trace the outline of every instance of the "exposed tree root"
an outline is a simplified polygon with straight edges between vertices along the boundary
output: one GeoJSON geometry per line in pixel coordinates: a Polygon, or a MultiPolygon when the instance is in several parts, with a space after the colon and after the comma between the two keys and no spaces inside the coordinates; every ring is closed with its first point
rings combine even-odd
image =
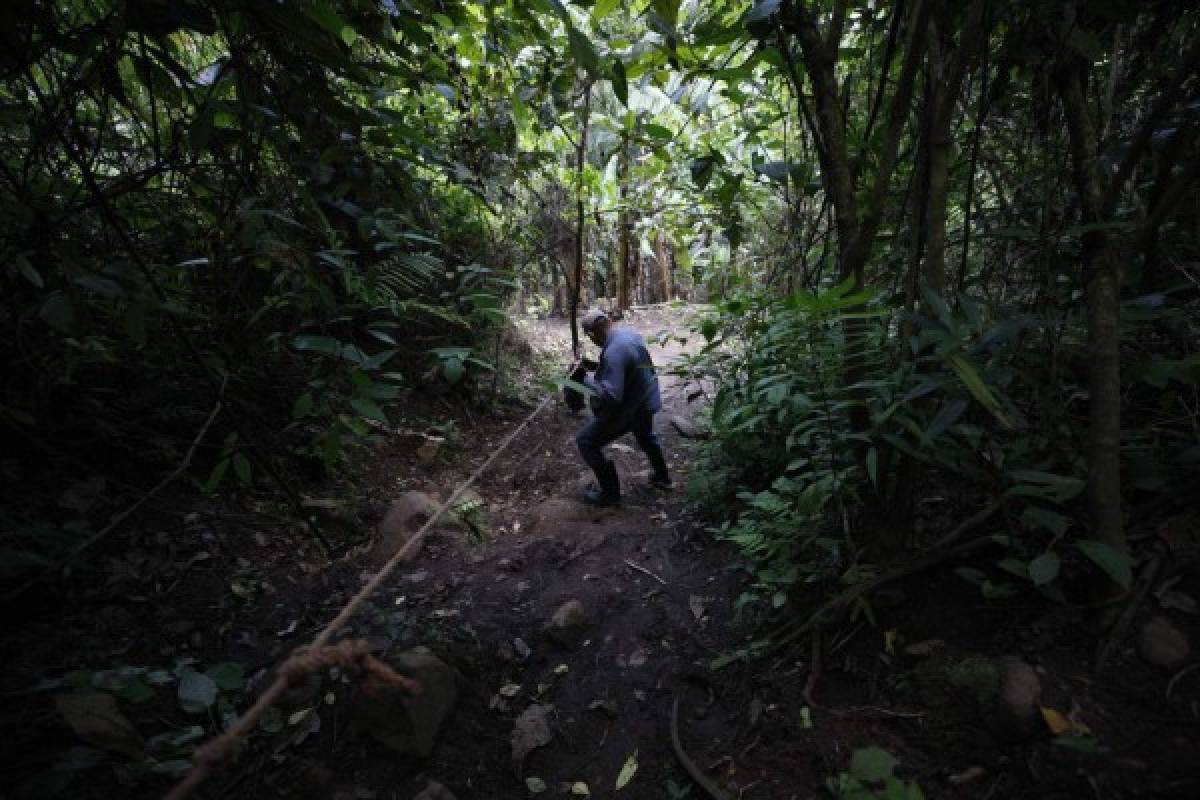
{"type": "Polygon", "coordinates": [[[713,800],[731,800],[730,796],[722,790],[710,779],[699,768],[682,747],[679,734],[678,719],[680,696],[676,694],[673,705],[670,723],[670,730],[673,749],[677,758],[684,769],[696,784],[713,800]]]}
{"type": "Polygon", "coordinates": [[[886,585],[922,572],[951,559],[969,554],[994,542],[993,538],[989,535],[952,546],[967,533],[982,524],[1001,508],[1002,502],[997,500],[966,520],[939,541],[935,551],[868,581],[853,586],[824,604],[801,624],[793,626],[789,624],[772,635],[771,650],[777,650],[813,630],[819,630],[834,620],[857,600],[886,585]]]}

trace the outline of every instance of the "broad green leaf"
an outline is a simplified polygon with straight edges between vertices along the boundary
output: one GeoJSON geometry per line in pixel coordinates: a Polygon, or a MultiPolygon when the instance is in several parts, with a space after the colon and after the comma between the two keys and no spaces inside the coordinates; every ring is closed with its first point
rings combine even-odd
{"type": "Polygon", "coordinates": [[[356,395],[350,398],[350,405],[363,417],[387,424],[388,420],[384,412],[375,401],[368,397],[361,395],[356,395]]]}
{"type": "Polygon", "coordinates": [[[179,704],[182,710],[188,713],[203,713],[217,701],[218,687],[215,681],[207,675],[199,673],[192,669],[188,668],[181,673],[177,693],[179,704]]]}
{"type": "Polygon", "coordinates": [[[445,358],[442,365],[444,376],[449,383],[454,384],[461,382],[465,374],[465,367],[463,359],[455,357],[445,358]]]}
{"type": "Polygon", "coordinates": [[[623,63],[619,58],[615,58],[612,63],[611,72],[611,79],[614,93],[618,99],[623,105],[628,106],[628,83],[625,68],[623,63]]]}
{"type": "Polygon", "coordinates": [[[578,65],[594,78],[600,77],[600,59],[590,39],[582,32],[573,26],[569,26],[567,31],[570,50],[574,59],[578,65]]]}
{"type": "Polygon", "coordinates": [[[1012,426],[1003,414],[999,402],[972,364],[963,356],[956,353],[948,356],[947,360],[965,386],[975,399],[1004,425],[1011,428],[1012,426]]]}
{"type": "Polygon", "coordinates": [[[888,752],[876,746],[871,746],[866,748],[858,749],[853,753],[850,770],[852,775],[861,780],[873,782],[881,781],[893,776],[897,760],[888,752]]]}
{"type": "Polygon", "coordinates": [[[44,288],[44,282],[41,276],[33,266],[26,256],[22,254],[18,254],[15,259],[18,269],[25,278],[37,288],[44,288]]]}
{"type": "Polygon", "coordinates": [[[209,668],[205,673],[216,684],[219,689],[226,691],[240,691],[245,683],[244,669],[241,664],[234,662],[222,662],[209,668]]]}
{"type": "Polygon", "coordinates": [[[298,420],[308,416],[312,411],[314,404],[314,400],[311,393],[307,392],[297,398],[293,405],[292,412],[292,420],[298,420]]]}
{"type": "Polygon", "coordinates": [[[597,0],[591,14],[592,23],[598,23],[620,6],[622,0],[597,0]]]}
{"type": "Polygon", "coordinates": [[[252,467],[251,463],[243,453],[235,453],[232,457],[232,465],[239,480],[244,484],[250,484],[252,476],[252,467]]]}
{"type": "Polygon", "coordinates": [[[1128,589],[1132,583],[1132,570],[1134,562],[1131,556],[1103,542],[1092,540],[1079,540],[1075,542],[1077,548],[1096,564],[1117,583],[1123,588],[1128,589]]]}
{"type": "Polygon", "coordinates": [[[630,783],[638,769],[637,750],[636,750],[628,756],[617,777],[615,786],[617,791],[621,790],[630,783]]]}
{"type": "Polygon", "coordinates": [[[1029,564],[1028,569],[1029,577],[1036,586],[1046,585],[1054,580],[1059,574],[1061,563],[1058,555],[1052,551],[1048,551],[1033,559],[1029,564]]]}

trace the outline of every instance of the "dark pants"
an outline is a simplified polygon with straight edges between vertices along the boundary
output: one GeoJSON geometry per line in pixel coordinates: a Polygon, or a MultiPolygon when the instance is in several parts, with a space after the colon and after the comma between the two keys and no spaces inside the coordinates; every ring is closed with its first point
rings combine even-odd
{"type": "Polygon", "coordinates": [[[661,442],[653,427],[654,412],[642,408],[629,415],[614,417],[595,417],[576,434],[576,443],[584,461],[599,475],[604,470],[607,460],[602,451],[604,447],[627,433],[632,433],[640,449],[648,455],[661,453],[661,442]]]}

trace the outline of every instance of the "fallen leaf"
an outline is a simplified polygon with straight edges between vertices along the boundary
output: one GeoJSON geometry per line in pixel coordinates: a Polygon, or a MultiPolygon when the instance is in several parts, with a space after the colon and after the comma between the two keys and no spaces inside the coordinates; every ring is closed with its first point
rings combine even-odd
{"type": "Polygon", "coordinates": [[[517,695],[521,690],[521,686],[514,683],[507,683],[499,689],[499,693],[502,697],[511,698],[517,695]]]}
{"type": "Polygon", "coordinates": [[[590,791],[588,785],[583,782],[575,782],[571,788],[571,794],[578,796],[590,796],[590,791]]]}
{"type": "Polygon", "coordinates": [[[534,704],[529,707],[516,719],[511,737],[512,759],[519,769],[526,756],[533,750],[550,742],[554,737],[547,717],[555,710],[552,704],[534,704]]]}
{"type": "Polygon", "coordinates": [[[296,632],[299,620],[292,620],[288,626],[276,633],[278,638],[284,638],[296,632]]]}
{"type": "Polygon", "coordinates": [[[56,696],[54,705],[69,726],[80,739],[96,747],[133,756],[141,756],[144,750],[142,739],[132,723],[119,712],[115,698],[108,694],[94,691],[84,691],[56,696]]]}
{"type": "Polygon", "coordinates": [[[209,676],[188,668],[181,673],[177,694],[180,707],[187,713],[203,713],[216,702],[218,691],[218,684],[209,676]]]}
{"type": "Polygon", "coordinates": [[[632,780],[638,769],[638,763],[637,758],[638,752],[636,749],[626,760],[618,775],[616,782],[616,790],[621,790],[632,780]]]}
{"type": "Polygon", "coordinates": [[[704,615],[708,602],[705,598],[695,595],[689,595],[689,606],[696,620],[700,620],[704,615]]]}
{"type": "Polygon", "coordinates": [[[545,791],[547,787],[545,783],[541,778],[534,776],[530,776],[525,779],[525,783],[529,792],[532,794],[539,794],[545,791]]]}
{"type": "Polygon", "coordinates": [[[1070,719],[1065,715],[1053,708],[1041,706],[1040,711],[1050,731],[1057,737],[1064,734],[1085,735],[1090,735],[1091,731],[1086,724],[1080,721],[1070,719]]]}

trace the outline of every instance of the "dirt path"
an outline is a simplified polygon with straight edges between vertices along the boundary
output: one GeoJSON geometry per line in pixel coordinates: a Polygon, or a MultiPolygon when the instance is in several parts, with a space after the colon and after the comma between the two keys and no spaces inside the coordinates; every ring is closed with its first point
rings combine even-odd
{"type": "MultiPolygon", "coordinates": [[[[666,494],[645,487],[649,467],[629,436],[609,447],[622,477],[625,501],[620,509],[590,510],[578,498],[591,473],[579,460],[572,437],[586,419],[556,405],[482,477],[479,487],[493,536],[478,546],[451,535],[432,538],[412,568],[392,581],[392,590],[377,600],[384,624],[364,633],[375,636],[420,617],[440,623],[434,628],[416,622],[427,634],[426,644],[461,672],[463,691],[438,745],[419,775],[369,741],[349,748],[341,756],[333,788],[348,798],[367,790],[380,797],[411,798],[431,777],[461,797],[527,798],[542,781],[549,797],[588,787],[593,797],[613,796],[621,768],[634,756],[638,770],[619,795],[628,798],[697,797],[671,750],[668,717],[676,691],[685,695],[685,738],[703,741],[694,754],[707,765],[731,746],[738,732],[713,705],[716,700],[706,665],[739,640],[732,609],[741,577],[726,552],[699,538],[688,515],[682,488],[688,473],[687,447],[668,420],[691,414],[682,388],[672,377],[663,378],[664,410],[656,420],[678,488],[666,494]],[[517,716],[534,704],[551,706],[552,741],[528,754],[522,769],[513,763],[510,738],[517,716]],[[571,600],[582,605],[585,624],[575,637],[550,636],[544,628],[556,610],[571,600]]],[[[629,321],[645,335],[659,334],[668,319],[647,313],[629,321]]],[[[657,363],[666,364],[680,352],[677,344],[671,349],[651,348],[657,363]]],[[[725,711],[751,721],[733,697],[734,704],[725,711]]]]}

